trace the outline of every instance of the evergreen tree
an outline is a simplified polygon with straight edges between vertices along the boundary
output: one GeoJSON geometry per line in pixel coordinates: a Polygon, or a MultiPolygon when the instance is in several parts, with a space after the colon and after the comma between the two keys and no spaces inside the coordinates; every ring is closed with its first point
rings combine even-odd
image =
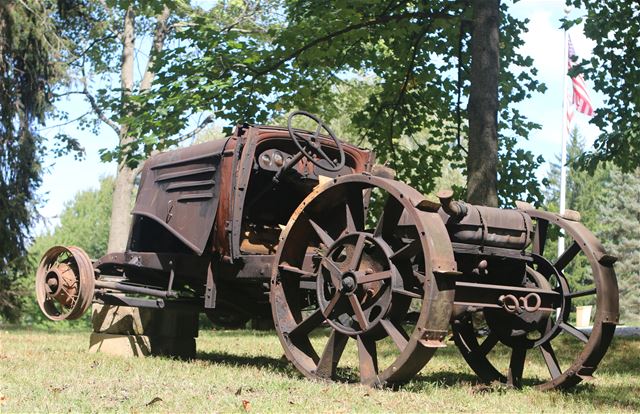
{"type": "Polygon", "coordinates": [[[619,258],[615,267],[620,293],[621,322],[640,324],[640,167],[632,173],[623,173],[616,169],[611,172],[611,178],[605,188],[606,202],[601,204],[598,212],[601,223],[599,235],[609,253],[619,258]]]}
{"type": "MultiPolygon", "coordinates": [[[[585,150],[585,144],[576,127],[570,135],[567,147],[567,157],[569,161],[567,168],[566,208],[580,212],[583,224],[592,231],[596,232],[600,224],[598,217],[599,213],[596,207],[605,201],[604,183],[609,180],[609,170],[605,164],[592,172],[580,170],[570,162],[581,156],[585,150]]],[[[556,163],[552,163],[547,179],[548,184],[544,192],[547,211],[559,211],[560,197],[560,157],[556,156],[556,163]]]]}
{"type": "MultiPolygon", "coordinates": [[[[617,167],[607,164],[601,163],[591,172],[580,170],[571,161],[577,159],[585,153],[584,142],[579,135],[578,130],[573,130],[567,148],[568,159],[566,208],[580,212],[582,223],[593,232],[603,244],[608,253],[618,257],[615,267],[620,293],[621,320],[625,323],[636,323],[640,322],[640,173],[640,169],[636,169],[634,173],[624,173],[617,167]]],[[[585,257],[581,254],[569,265],[565,271],[573,290],[580,290],[587,287],[591,281],[591,270],[585,257]]],[[[552,165],[547,178],[549,184],[545,191],[546,209],[557,212],[559,208],[560,168],[559,162],[552,165]]],[[[551,259],[556,257],[558,233],[551,235],[545,255],[551,259]]],[[[575,304],[589,304],[588,299],[577,300],[575,304]]]]}
{"type": "Polygon", "coordinates": [[[41,181],[41,168],[40,161],[46,149],[42,137],[38,134],[37,127],[44,124],[46,116],[50,113],[52,88],[62,79],[64,72],[59,58],[65,44],[57,34],[51,14],[55,7],[55,1],[24,0],[20,1],[2,0],[0,4],[0,314],[9,319],[16,317],[19,311],[16,305],[19,298],[14,288],[14,270],[24,268],[24,254],[29,235],[29,225],[35,214],[36,193],[41,181]]]}
{"type": "MultiPolygon", "coordinates": [[[[567,157],[569,161],[567,166],[566,195],[565,203],[566,209],[577,211],[581,214],[581,222],[589,229],[597,235],[601,226],[601,221],[599,215],[599,208],[605,201],[605,184],[608,180],[609,172],[606,165],[602,165],[592,173],[575,168],[571,161],[582,155],[585,150],[584,140],[580,135],[578,130],[574,128],[570,135],[567,147],[567,157]]],[[[591,288],[593,283],[592,272],[586,256],[581,252],[567,267],[564,271],[572,290],[582,290],[591,288]]],[[[545,190],[546,210],[559,212],[560,196],[560,158],[557,156],[557,163],[552,164],[547,179],[548,185],[545,190]]],[[[545,252],[546,258],[554,262],[557,257],[559,230],[556,226],[552,226],[549,230],[549,238],[545,252]]],[[[593,296],[574,300],[574,305],[592,305],[593,296]]],[[[565,248],[572,242],[565,234],[565,248]]]]}

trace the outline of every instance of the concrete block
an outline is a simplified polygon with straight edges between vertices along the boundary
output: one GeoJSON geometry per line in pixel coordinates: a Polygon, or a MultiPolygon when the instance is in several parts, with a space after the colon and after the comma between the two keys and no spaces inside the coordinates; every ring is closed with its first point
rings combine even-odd
{"type": "Polygon", "coordinates": [[[193,311],[173,310],[142,308],[96,304],[93,304],[92,313],[93,332],[118,335],[144,335],[154,337],[169,337],[180,338],[189,337],[193,338],[198,336],[198,313],[193,311]]]}
{"type": "Polygon", "coordinates": [[[163,356],[175,357],[185,359],[195,358],[196,352],[196,343],[195,338],[191,337],[176,338],[160,337],[153,337],[145,335],[123,335],[100,333],[93,332],[90,337],[89,353],[102,353],[119,356],[128,357],[163,356]]]}

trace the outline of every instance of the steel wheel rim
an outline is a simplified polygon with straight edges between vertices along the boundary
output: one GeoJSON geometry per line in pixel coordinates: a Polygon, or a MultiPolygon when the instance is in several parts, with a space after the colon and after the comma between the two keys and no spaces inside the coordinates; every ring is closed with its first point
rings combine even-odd
{"type": "Polygon", "coordinates": [[[36,272],[35,286],[38,305],[47,318],[57,321],[79,319],[92,303],[95,281],[92,263],[87,254],[80,248],[73,246],[66,247],[62,246],[54,246],[45,252],[36,272]],[[65,292],[61,297],[55,293],[65,292]],[[54,283],[50,283],[54,279],[58,280],[54,283]],[[69,289],[70,284],[73,288],[69,289]]]}

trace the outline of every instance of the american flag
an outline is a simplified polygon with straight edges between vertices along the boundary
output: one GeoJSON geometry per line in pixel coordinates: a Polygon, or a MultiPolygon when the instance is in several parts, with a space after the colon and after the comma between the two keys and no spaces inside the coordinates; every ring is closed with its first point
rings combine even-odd
{"type": "MultiPolygon", "coordinates": [[[[571,104],[574,104],[577,111],[591,117],[594,113],[593,106],[589,96],[587,90],[583,75],[580,74],[572,78],[572,96],[569,96],[569,104],[567,107],[567,127],[569,128],[573,115],[573,109],[571,104]]],[[[568,43],[568,69],[571,69],[573,65],[572,57],[576,55],[570,37],[567,35],[568,43]]]]}

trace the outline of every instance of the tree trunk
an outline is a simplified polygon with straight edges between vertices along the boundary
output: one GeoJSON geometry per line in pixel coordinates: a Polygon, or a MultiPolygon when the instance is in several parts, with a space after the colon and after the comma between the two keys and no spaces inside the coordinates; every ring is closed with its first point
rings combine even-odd
{"type": "MultiPolygon", "coordinates": [[[[130,214],[131,202],[135,173],[127,164],[125,155],[119,163],[114,187],[112,211],[108,247],[108,253],[125,251],[131,221],[130,214]]],[[[125,14],[122,38],[123,49],[121,63],[121,86],[122,90],[121,103],[123,110],[123,114],[127,112],[128,99],[133,88],[134,75],[135,18],[133,9],[130,5],[125,14]]],[[[132,141],[128,134],[128,125],[121,125],[119,136],[119,144],[122,148],[132,141]]]]}
{"type": "MultiPolygon", "coordinates": [[[[112,211],[108,248],[108,252],[123,252],[126,248],[131,221],[130,213],[134,188],[134,184],[138,169],[132,169],[127,164],[126,155],[119,163],[114,187],[112,211]]],[[[128,98],[132,92],[134,80],[134,63],[135,21],[133,8],[129,7],[125,16],[123,36],[123,49],[121,65],[121,80],[123,113],[127,113],[128,98]]],[[[171,11],[165,6],[162,12],[157,18],[153,41],[149,55],[149,60],[139,88],[141,93],[150,88],[155,74],[154,66],[157,56],[162,50],[168,30],[167,22],[171,11]]],[[[123,148],[132,142],[133,138],[129,136],[129,129],[127,125],[121,125],[119,135],[119,145],[123,148]]]]}
{"type": "Polygon", "coordinates": [[[468,107],[469,129],[469,147],[467,159],[467,201],[474,204],[493,206],[498,206],[497,187],[498,145],[497,130],[499,57],[499,0],[473,0],[473,28],[471,44],[471,77],[470,95],[468,107]]]}

